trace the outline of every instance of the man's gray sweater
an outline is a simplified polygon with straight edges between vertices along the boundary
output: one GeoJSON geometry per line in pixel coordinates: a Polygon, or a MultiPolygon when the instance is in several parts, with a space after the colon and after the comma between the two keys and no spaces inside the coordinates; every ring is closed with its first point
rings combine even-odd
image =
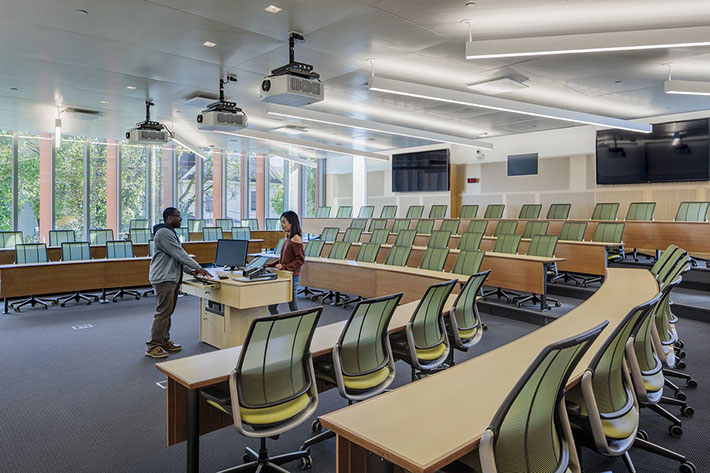
{"type": "Polygon", "coordinates": [[[200,264],[192,259],[182,247],[176,232],[169,226],[165,224],[159,224],[154,226],[153,230],[154,234],[154,253],[150,263],[149,280],[151,284],[155,284],[165,282],[171,282],[178,283],[181,279],[181,272],[189,273],[201,268],[200,264]]]}

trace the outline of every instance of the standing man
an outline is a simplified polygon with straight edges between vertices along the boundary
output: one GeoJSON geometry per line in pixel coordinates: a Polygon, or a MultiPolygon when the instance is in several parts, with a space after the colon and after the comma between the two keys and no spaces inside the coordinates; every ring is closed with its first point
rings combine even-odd
{"type": "Polygon", "coordinates": [[[211,277],[182,247],[175,229],[180,227],[182,219],[179,211],[173,207],[167,207],[163,213],[163,223],[158,224],[153,227],[154,251],[150,265],[149,280],[154,289],[157,302],[157,307],[151,331],[151,337],[147,344],[146,356],[157,358],[164,358],[168,356],[168,352],[178,352],[182,347],[170,340],[171,317],[174,311],[176,304],[183,271],[195,275],[211,277]]]}

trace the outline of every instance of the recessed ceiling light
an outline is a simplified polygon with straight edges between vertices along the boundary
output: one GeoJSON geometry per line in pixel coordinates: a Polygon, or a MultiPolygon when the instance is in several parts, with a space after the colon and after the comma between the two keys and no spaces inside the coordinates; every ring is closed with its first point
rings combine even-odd
{"type": "Polygon", "coordinates": [[[10,90],[15,91],[16,91],[19,89],[15,87],[11,87],[10,90]]]}
{"type": "Polygon", "coordinates": [[[126,87],[127,89],[132,90],[136,90],[137,87],[135,86],[130,85],[126,87]]]}
{"type": "Polygon", "coordinates": [[[84,16],[88,15],[88,11],[82,9],[78,9],[74,12],[80,15],[84,16]]]}
{"type": "Polygon", "coordinates": [[[479,137],[483,137],[488,136],[488,132],[481,132],[480,134],[479,132],[479,137]]]}
{"type": "Polygon", "coordinates": [[[108,104],[110,102],[106,100],[101,100],[100,103],[104,104],[108,104]]]}
{"type": "Polygon", "coordinates": [[[205,46],[211,48],[215,47],[218,44],[213,42],[207,41],[206,40],[203,44],[203,46],[205,46]]]}
{"type": "Polygon", "coordinates": [[[622,80],[617,80],[613,83],[618,84],[619,84],[623,82],[622,80]]]}
{"type": "Polygon", "coordinates": [[[269,6],[265,8],[265,12],[266,11],[274,14],[280,12],[282,9],[276,6],[272,5],[269,6]]]}

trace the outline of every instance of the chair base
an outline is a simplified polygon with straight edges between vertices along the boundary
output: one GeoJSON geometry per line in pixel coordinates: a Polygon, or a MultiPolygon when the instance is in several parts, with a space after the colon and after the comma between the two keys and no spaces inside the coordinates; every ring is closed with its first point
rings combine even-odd
{"type": "MultiPolygon", "coordinates": [[[[532,294],[528,296],[516,298],[514,301],[518,307],[522,307],[523,304],[527,302],[532,302],[534,306],[542,303],[542,300],[540,296],[536,294],[532,294]]],[[[561,303],[557,299],[546,297],[546,301],[552,303],[557,307],[561,307],[561,303]]],[[[541,310],[551,310],[551,305],[545,305],[545,307],[541,307],[541,310]]]]}
{"type": "Polygon", "coordinates": [[[92,301],[93,302],[99,302],[99,296],[91,295],[87,295],[80,292],[75,292],[74,294],[67,296],[58,299],[58,302],[61,307],[65,307],[67,302],[74,301],[78,302],[85,301],[86,305],[90,305],[92,301]]]}
{"type": "Polygon", "coordinates": [[[149,294],[151,294],[155,295],[155,290],[151,288],[152,289],[146,290],[146,291],[142,293],[142,297],[148,297],[149,294]]]}
{"type": "Polygon", "coordinates": [[[111,292],[106,292],[105,288],[100,299],[100,303],[107,303],[109,298],[111,298],[112,302],[117,302],[118,298],[122,298],[126,295],[134,296],[136,300],[139,300],[141,296],[137,291],[127,290],[123,288],[119,288],[118,290],[111,292]]]}
{"type": "MultiPolygon", "coordinates": [[[[679,469],[680,473],[696,473],[697,469],[693,463],[687,461],[686,457],[680,454],[650,442],[637,436],[633,444],[633,448],[637,448],[672,460],[680,462],[679,469]]],[[[623,458],[629,472],[636,473],[636,471],[628,452],[626,452],[623,458]]]]}
{"type": "Polygon", "coordinates": [[[496,289],[483,293],[483,299],[493,295],[497,296],[498,299],[505,298],[507,302],[511,302],[516,298],[521,297],[521,294],[513,292],[507,292],[500,288],[496,288],[496,289]]]}
{"type": "Polygon", "coordinates": [[[559,274],[551,278],[550,281],[554,283],[561,279],[565,282],[574,281],[577,286],[578,286],[583,282],[583,278],[577,275],[570,273],[566,272],[562,272],[559,274]]]}
{"type": "Polygon", "coordinates": [[[307,287],[303,287],[297,291],[296,295],[301,294],[302,294],[306,297],[308,297],[312,295],[317,297],[318,296],[326,294],[324,293],[326,292],[307,287]]]}
{"type": "MultiPolygon", "coordinates": [[[[54,305],[58,304],[58,299],[46,299],[38,298],[35,296],[31,296],[30,298],[12,303],[8,305],[16,312],[20,313],[20,308],[29,305],[32,307],[38,305],[42,306],[44,310],[47,310],[50,303],[54,305]]],[[[6,298],[6,309],[5,313],[7,313],[7,307],[8,301],[6,298]]]]}
{"type": "Polygon", "coordinates": [[[273,457],[269,457],[266,447],[266,439],[262,438],[260,444],[260,448],[258,452],[250,448],[246,448],[244,458],[245,464],[220,471],[219,473],[234,473],[238,472],[261,473],[271,472],[282,473],[288,473],[288,471],[280,466],[297,460],[301,460],[300,465],[302,469],[310,469],[312,464],[312,459],[309,452],[305,450],[284,454],[273,457]]]}
{"type": "Polygon", "coordinates": [[[354,296],[352,297],[346,297],[342,299],[339,303],[334,305],[341,306],[344,308],[349,308],[348,305],[351,304],[356,304],[360,302],[365,300],[366,299],[360,296],[354,296]]]}

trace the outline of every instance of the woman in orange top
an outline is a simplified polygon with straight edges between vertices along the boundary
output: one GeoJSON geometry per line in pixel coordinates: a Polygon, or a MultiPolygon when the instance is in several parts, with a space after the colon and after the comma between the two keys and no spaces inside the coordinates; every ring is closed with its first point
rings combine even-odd
{"type": "MultiPolygon", "coordinates": [[[[268,266],[281,270],[289,271],[293,273],[292,289],[292,299],[289,303],[289,307],[290,311],[296,311],[298,308],[296,297],[296,293],[300,280],[300,272],[305,260],[305,253],[301,228],[298,216],[295,212],[290,210],[283,213],[280,218],[282,229],[285,233],[286,240],[282,248],[278,262],[268,264],[268,266]]],[[[274,315],[278,314],[277,304],[273,304],[268,306],[270,314],[274,315]]]]}

